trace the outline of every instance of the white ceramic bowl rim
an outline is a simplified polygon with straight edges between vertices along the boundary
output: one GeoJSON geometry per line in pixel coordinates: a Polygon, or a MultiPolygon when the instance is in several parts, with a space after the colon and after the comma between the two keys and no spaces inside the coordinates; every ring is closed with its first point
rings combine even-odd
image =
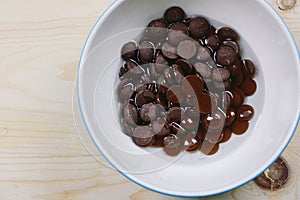
{"type": "MultiPolygon", "coordinates": [[[[105,155],[97,145],[89,129],[85,120],[81,105],[80,96],[80,92],[79,83],[77,84],[78,100],[79,106],[82,118],[86,128],[91,138],[96,146],[98,150],[105,159],[120,173],[125,177],[136,184],[145,188],[152,191],[166,195],[179,197],[183,197],[196,198],[200,196],[194,196],[178,195],[157,190],[146,186],[136,181],[117,168],[105,155]]],[[[83,59],[86,55],[86,49],[95,36],[96,32],[95,30],[102,21],[105,20],[105,16],[109,15],[116,7],[125,0],[114,0],[98,19],[97,21],[91,30],[85,43],[82,51],[78,67],[78,71],[80,71],[80,65],[82,67],[83,59]]],[[[298,118],[295,123],[293,129],[291,136],[286,144],[280,153],[274,159],[268,167],[256,174],[254,174],[252,178],[240,184],[235,187],[222,191],[213,194],[203,195],[200,197],[207,196],[217,195],[223,193],[224,193],[242,186],[242,185],[246,184],[251,181],[260,174],[264,171],[274,162],[275,162],[282,153],[286,148],[290,142],[292,138],[295,133],[300,120],[300,111],[298,114],[298,118]]],[[[274,16],[280,21],[280,25],[285,28],[285,29],[289,34],[289,39],[292,41],[294,50],[296,52],[298,52],[299,63],[300,65],[300,54],[296,42],[291,33],[288,27],[284,21],[277,12],[270,4],[267,0],[263,0],[263,2],[269,10],[273,12],[274,16]]],[[[78,81],[79,79],[80,74],[78,74],[78,81]]]]}

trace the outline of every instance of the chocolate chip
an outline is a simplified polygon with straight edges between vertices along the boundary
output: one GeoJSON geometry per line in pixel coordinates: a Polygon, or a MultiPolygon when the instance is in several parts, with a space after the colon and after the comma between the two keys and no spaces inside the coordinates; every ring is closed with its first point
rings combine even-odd
{"type": "Polygon", "coordinates": [[[214,83],[212,79],[210,78],[205,78],[204,80],[203,78],[205,85],[205,91],[208,92],[209,92],[209,91],[214,89],[213,86],[214,84],[212,83],[214,83]]]}
{"type": "Polygon", "coordinates": [[[216,62],[212,59],[210,59],[206,62],[208,66],[212,69],[214,69],[218,67],[223,67],[225,67],[220,65],[218,66],[217,66],[216,62]]]}
{"type": "Polygon", "coordinates": [[[228,110],[227,108],[226,115],[225,126],[229,126],[235,121],[236,117],[236,110],[233,108],[229,108],[228,110]]]}
{"type": "Polygon", "coordinates": [[[141,107],[140,111],[140,115],[141,119],[145,122],[150,122],[155,119],[156,119],[158,111],[158,109],[156,105],[152,103],[147,103],[149,104],[145,104],[141,107]]]}
{"type": "Polygon", "coordinates": [[[244,103],[245,97],[245,96],[241,90],[237,88],[235,88],[231,90],[229,94],[231,95],[232,102],[232,106],[236,108],[240,106],[244,103]]]}
{"type": "Polygon", "coordinates": [[[236,76],[242,73],[241,68],[242,70],[242,64],[243,66],[242,60],[241,62],[238,58],[232,66],[228,66],[227,68],[230,72],[232,77],[233,76],[236,76]]]}
{"type": "Polygon", "coordinates": [[[167,82],[165,79],[165,77],[166,76],[163,75],[159,76],[159,77],[156,82],[157,90],[158,93],[166,93],[168,89],[169,84],[167,82]]]}
{"type": "Polygon", "coordinates": [[[216,130],[214,130],[208,129],[203,139],[213,144],[215,144],[221,142],[224,136],[223,131],[222,133],[222,129],[216,130]]]}
{"type": "Polygon", "coordinates": [[[205,47],[200,45],[198,48],[196,56],[196,59],[199,61],[204,62],[212,58],[212,54],[211,50],[207,47],[205,47]]]}
{"type": "Polygon", "coordinates": [[[165,57],[169,59],[174,59],[178,58],[177,52],[177,48],[173,46],[172,46],[166,42],[162,45],[162,52],[165,57]]]}
{"type": "Polygon", "coordinates": [[[128,69],[124,66],[126,65],[122,65],[120,68],[119,73],[119,78],[121,79],[128,71],[128,69]]]}
{"type": "Polygon", "coordinates": [[[218,103],[219,107],[223,109],[225,111],[231,106],[232,96],[232,95],[229,91],[225,90],[227,91],[223,91],[220,93],[215,93],[215,95],[217,98],[218,103]]]}
{"type": "Polygon", "coordinates": [[[172,45],[172,46],[176,46],[182,41],[186,40],[188,37],[189,32],[188,30],[188,26],[183,23],[178,22],[178,23],[173,24],[170,28],[168,34],[168,43],[172,45]]]}
{"type": "Polygon", "coordinates": [[[170,23],[178,22],[183,20],[185,16],[185,13],[183,9],[177,6],[173,6],[166,10],[164,14],[164,18],[170,23]]]}
{"type": "Polygon", "coordinates": [[[216,54],[216,59],[219,65],[220,64],[226,66],[230,66],[234,64],[235,59],[237,58],[237,54],[235,52],[231,47],[224,45],[222,45],[219,49],[216,54]]]}
{"type": "Polygon", "coordinates": [[[191,35],[196,38],[202,38],[208,32],[210,28],[210,24],[209,23],[205,18],[201,17],[194,17],[196,18],[192,18],[189,24],[189,27],[191,35]]]}
{"type": "Polygon", "coordinates": [[[227,69],[223,68],[216,68],[218,69],[214,69],[212,73],[212,77],[215,81],[222,82],[223,82],[229,79],[230,77],[230,73],[227,69]]]}
{"type": "Polygon", "coordinates": [[[133,105],[129,103],[126,103],[123,107],[123,116],[125,120],[125,121],[131,125],[136,125],[138,121],[138,113],[137,108],[133,105]]]}
{"type": "Polygon", "coordinates": [[[149,43],[151,42],[144,41],[146,42],[142,42],[139,47],[139,56],[140,60],[144,63],[148,63],[152,61],[154,56],[154,48],[153,44],[149,43]]]}
{"type": "Polygon", "coordinates": [[[131,79],[127,77],[123,77],[120,81],[117,86],[118,86],[118,91],[117,89],[118,93],[120,89],[125,86],[129,84],[132,84],[132,80],[131,79]]]}
{"type": "Polygon", "coordinates": [[[219,144],[215,144],[208,142],[210,141],[204,140],[203,140],[200,147],[200,150],[203,154],[208,155],[212,155],[218,152],[219,148],[219,144]]]}
{"type": "Polygon", "coordinates": [[[235,50],[236,54],[240,54],[240,48],[237,42],[229,40],[230,41],[227,40],[223,42],[223,44],[230,47],[235,50]]]}
{"type": "Polygon", "coordinates": [[[157,93],[156,95],[155,93],[155,99],[156,103],[160,105],[165,109],[169,108],[168,107],[168,103],[166,99],[161,93],[157,93]]]}
{"type": "Polygon", "coordinates": [[[217,34],[216,33],[216,28],[215,27],[211,25],[207,33],[207,35],[217,34]]]}
{"type": "Polygon", "coordinates": [[[179,65],[175,64],[173,66],[173,70],[175,81],[176,79],[177,84],[181,84],[182,80],[184,77],[184,73],[182,69],[179,65]]]}
{"type": "Polygon", "coordinates": [[[177,134],[179,137],[179,135],[183,135],[187,133],[186,132],[185,128],[182,127],[181,124],[174,122],[172,122],[170,126],[173,133],[177,134]]]}
{"type": "Polygon", "coordinates": [[[169,109],[166,113],[166,118],[167,122],[171,123],[174,122],[178,123],[178,125],[181,121],[181,116],[183,116],[183,112],[181,108],[179,107],[173,107],[169,109]]]}
{"type": "Polygon", "coordinates": [[[232,136],[232,132],[230,128],[225,128],[224,130],[223,128],[222,134],[223,132],[223,137],[221,141],[220,142],[220,143],[224,143],[228,141],[231,137],[232,136]]]}
{"type": "Polygon", "coordinates": [[[209,93],[202,93],[202,94],[197,96],[197,104],[195,106],[198,111],[202,114],[206,114],[211,113],[216,109],[217,105],[217,100],[215,96],[209,93]]]}
{"type": "Polygon", "coordinates": [[[192,96],[196,96],[196,94],[201,93],[203,92],[204,88],[204,84],[203,79],[195,75],[187,75],[182,81],[182,86],[184,93],[185,93],[192,96]]]}
{"type": "Polygon", "coordinates": [[[241,121],[248,121],[252,119],[254,115],[254,110],[252,106],[248,105],[242,105],[237,109],[236,113],[237,119],[241,121]]]}
{"type": "Polygon", "coordinates": [[[221,40],[225,40],[229,39],[234,41],[238,40],[238,34],[232,29],[228,27],[222,27],[224,28],[220,28],[217,32],[218,35],[221,40]]]}
{"type": "Polygon", "coordinates": [[[184,101],[185,97],[184,93],[181,87],[177,85],[174,85],[170,87],[167,92],[166,95],[167,100],[173,103],[177,103],[175,104],[182,103],[184,101]]]}
{"type": "Polygon", "coordinates": [[[141,83],[137,83],[139,84],[136,84],[135,88],[136,86],[136,93],[140,93],[139,92],[147,89],[147,84],[141,83]]]}
{"type": "Polygon", "coordinates": [[[243,83],[244,79],[243,73],[241,72],[240,72],[236,75],[231,77],[232,80],[231,81],[232,87],[238,87],[243,83]]]}
{"type": "Polygon", "coordinates": [[[243,73],[246,78],[253,79],[255,75],[256,71],[256,70],[255,66],[251,60],[246,59],[246,60],[243,61],[244,65],[243,63],[243,67],[242,69],[243,73]]]}
{"type": "Polygon", "coordinates": [[[219,82],[215,81],[214,84],[215,88],[222,91],[226,90],[230,90],[231,88],[231,82],[228,78],[225,82],[219,82]]]}
{"type": "Polygon", "coordinates": [[[193,67],[191,63],[183,59],[177,59],[175,62],[175,64],[179,66],[182,70],[184,74],[184,75],[188,75],[192,73],[193,69],[193,67]]]}
{"type": "Polygon", "coordinates": [[[199,126],[197,132],[197,136],[201,139],[206,138],[204,137],[207,131],[202,124],[203,123],[199,123],[199,126]]]}
{"type": "Polygon", "coordinates": [[[145,73],[144,69],[135,61],[133,60],[128,60],[126,64],[126,66],[128,70],[131,74],[137,75],[141,75],[145,73]]]}
{"type": "Polygon", "coordinates": [[[127,60],[134,59],[136,58],[137,50],[137,44],[134,42],[129,42],[125,44],[124,44],[121,50],[121,55],[123,59],[127,61],[127,60]]]}
{"type": "Polygon", "coordinates": [[[139,126],[135,128],[133,132],[132,137],[134,143],[139,146],[144,147],[151,145],[154,141],[154,139],[152,131],[150,127],[148,126],[139,126]]]}
{"type": "Polygon", "coordinates": [[[168,102],[168,108],[176,107],[180,107],[182,106],[178,103],[168,102]]]}
{"type": "Polygon", "coordinates": [[[147,88],[145,88],[153,92],[154,94],[156,91],[156,84],[154,83],[150,83],[150,82],[146,84],[147,86],[147,88]]]}
{"type": "Polygon", "coordinates": [[[147,35],[142,35],[144,36],[140,39],[138,44],[140,44],[144,42],[151,42],[149,41],[153,42],[155,42],[151,40],[153,39],[150,35],[146,34],[147,35]]]}
{"type": "Polygon", "coordinates": [[[189,106],[193,107],[197,102],[197,97],[195,96],[190,95],[186,95],[185,102],[186,105],[189,106]]]}
{"type": "Polygon", "coordinates": [[[152,122],[152,130],[154,134],[159,136],[162,137],[167,135],[170,134],[170,129],[171,131],[169,124],[162,118],[157,118],[156,120],[152,122]]]}
{"type": "Polygon", "coordinates": [[[156,68],[155,64],[153,63],[151,63],[149,67],[149,73],[152,79],[156,80],[159,76],[157,71],[156,68]]]}
{"type": "Polygon", "coordinates": [[[169,68],[166,68],[164,72],[164,76],[165,80],[169,83],[167,84],[175,84],[176,82],[176,81],[173,76],[174,76],[174,74],[173,69],[169,68]]]}
{"type": "Polygon", "coordinates": [[[188,60],[189,59],[193,58],[196,54],[197,52],[197,48],[196,43],[190,40],[186,40],[181,42],[178,44],[177,50],[177,54],[181,57],[188,60]]]}
{"type": "Polygon", "coordinates": [[[129,100],[132,95],[135,91],[135,88],[133,84],[131,83],[125,84],[124,86],[121,82],[118,88],[118,96],[121,101],[128,100],[129,100]]]}
{"type": "Polygon", "coordinates": [[[155,59],[155,66],[158,73],[162,73],[165,69],[169,67],[169,62],[165,59],[161,53],[162,52],[158,52],[155,59]]]}
{"type": "Polygon", "coordinates": [[[159,37],[154,34],[151,33],[158,33],[160,31],[164,31],[166,35],[167,29],[157,28],[153,27],[153,28],[148,27],[145,32],[143,37],[139,40],[138,44],[140,45],[144,42],[150,42],[153,46],[153,47],[157,48],[161,46],[161,42],[165,41],[165,38],[163,37],[159,37]]]}
{"type": "Polygon", "coordinates": [[[186,17],[183,21],[183,23],[184,23],[188,26],[189,26],[191,19],[189,16],[187,19],[186,17]]]}
{"type": "Polygon", "coordinates": [[[187,115],[193,117],[194,118],[198,118],[200,115],[199,111],[198,111],[194,108],[186,108],[186,111],[185,111],[187,115]]]}
{"type": "Polygon", "coordinates": [[[140,82],[146,84],[151,83],[151,78],[146,74],[144,74],[140,76],[140,82]]]}
{"type": "Polygon", "coordinates": [[[211,70],[209,66],[204,63],[198,62],[194,64],[195,71],[204,78],[210,78],[211,76],[211,70]]]}
{"type": "Polygon", "coordinates": [[[184,128],[191,131],[197,131],[200,119],[200,115],[198,114],[199,115],[198,118],[194,117],[193,118],[188,116],[184,116],[181,122],[181,124],[183,127],[184,128]]]}
{"type": "Polygon", "coordinates": [[[163,147],[163,137],[161,137],[157,135],[155,135],[154,138],[154,142],[152,144],[153,147],[163,147]]]}
{"type": "Polygon", "coordinates": [[[205,115],[206,116],[202,117],[201,121],[205,128],[208,129],[217,130],[223,128],[225,123],[225,115],[222,111],[218,110],[217,110],[213,112],[213,113],[205,115]]]}
{"type": "Polygon", "coordinates": [[[130,125],[131,124],[128,124],[124,118],[121,118],[122,131],[127,135],[129,136],[133,136],[132,135],[134,129],[134,126],[130,125]]]}
{"type": "Polygon", "coordinates": [[[217,34],[213,33],[214,34],[211,34],[205,38],[205,44],[214,50],[217,50],[220,44],[220,40],[217,34]]]}
{"type": "Polygon", "coordinates": [[[247,121],[242,121],[236,120],[236,122],[235,120],[231,126],[231,128],[232,132],[236,134],[236,135],[240,135],[244,133],[248,130],[249,124],[249,122],[247,121]]]}
{"type": "Polygon", "coordinates": [[[199,149],[201,144],[200,145],[201,141],[197,135],[193,134],[189,134],[185,136],[183,140],[183,148],[187,150],[185,151],[194,151],[199,149]]]}
{"type": "Polygon", "coordinates": [[[165,36],[167,32],[167,22],[163,19],[156,19],[152,21],[148,24],[148,26],[147,31],[150,36],[152,37],[161,38],[165,36]]]}
{"type": "Polygon", "coordinates": [[[249,79],[245,80],[242,84],[241,87],[240,87],[243,92],[246,96],[251,96],[255,93],[257,89],[257,85],[255,81],[251,79],[249,79]]]}
{"type": "Polygon", "coordinates": [[[162,149],[166,152],[165,153],[171,156],[173,156],[177,155],[181,152],[182,148],[182,145],[180,140],[176,135],[172,134],[169,135],[165,137],[164,136],[163,142],[164,148],[162,149]]]}
{"type": "Polygon", "coordinates": [[[166,117],[166,108],[163,106],[159,104],[156,104],[156,105],[158,109],[158,117],[163,118],[165,119],[166,117]]]}
{"type": "Polygon", "coordinates": [[[154,95],[153,91],[147,90],[148,89],[144,90],[143,90],[137,93],[135,99],[136,104],[140,107],[145,104],[150,103],[154,101],[154,95]]]}
{"type": "Polygon", "coordinates": [[[254,180],[257,185],[265,189],[272,190],[270,191],[275,191],[281,188],[288,182],[289,176],[289,169],[286,162],[282,158],[278,158],[272,165],[259,176],[254,180]]]}

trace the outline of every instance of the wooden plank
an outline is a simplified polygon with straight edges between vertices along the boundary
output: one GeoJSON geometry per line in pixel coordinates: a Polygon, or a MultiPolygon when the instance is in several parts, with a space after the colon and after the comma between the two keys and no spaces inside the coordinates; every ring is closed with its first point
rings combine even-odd
{"type": "MultiPolygon", "coordinates": [[[[109,167],[101,157],[93,157],[87,150],[79,137],[73,120],[72,107],[72,99],[74,83],[77,71],[77,66],[83,45],[90,30],[97,19],[112,0],[29,0],[25,1],[13,0],[2,0],[0,10],[0,126],[0,199],[23,200],[63,200],[117,199],[144,200],[152,199],[163,200],[181,199],[161,195],[145,190],[130,182],[109,167]]],[[[298,169],[300,164],[300,129],[298,128],[296,135],[283,155],[290,165],[292,173],[290,181],[284,189],[277,192],[268,192],[260,190],[253,182],[243,187],[225,194],[207,199],[296,199],[299,194],[300,173],[298,169]]],[[[287,13],[276,9],[284,19],[294,36],[299,47],[300,45],[300,3],[297,1],[297,6],[287,13]]],[[[272,5],[276,8],[276,0],[269,0],[272,5]]],[[[85,144],[90,142],[86,137],[82,136],[85,144]]],[[[90,148],[90,152],[96,152],[94,148],[90,148]]]]}

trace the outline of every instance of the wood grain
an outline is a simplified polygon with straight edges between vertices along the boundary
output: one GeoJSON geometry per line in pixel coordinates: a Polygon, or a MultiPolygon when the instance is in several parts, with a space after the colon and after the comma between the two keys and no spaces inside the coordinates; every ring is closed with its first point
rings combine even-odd
{"type": "MultiPolygon", "coordinates": [[[[73,119],[72,94],[77,71],[77,66],[83,45],[90,30],[97,19],[112,0],[29,0],[25,1],[15,0],[2,0],[0,8],[0,148],[0,199],[23,200],[68,200],[115,199],[146,200],[151,199],[162,200],[181,199],[161,195],[145,190],[130,182],[109,167],[102,158],[93,157],[89,152],[96,149],[86,149],[81,140],[85,143],[89,142],[87,138],[79,138],[73,119]]],[[[298,127],[296,135],[283,155],[290,165],[293,176],[284,190],[273,193],[262,191],[255,184],[251,183],[234,191],[208,199],[297,199],[300,192],[299,188],[300,176],[300,131],[298,127]]],[[[296,7],[287,12],[278,11],[290,28],[299,47],[300,44],[300,6],[299,1],[296,7]]],[[[276,9],[276,0],[269,1],[276,9]]],[[[78,128],[82,128],[79,123],[78,128]]]]}

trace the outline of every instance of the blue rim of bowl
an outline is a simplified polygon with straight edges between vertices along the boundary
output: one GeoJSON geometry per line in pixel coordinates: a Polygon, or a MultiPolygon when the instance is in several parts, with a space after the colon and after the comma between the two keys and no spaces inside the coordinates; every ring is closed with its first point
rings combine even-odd
{"type": "MultiPolygon", "coordinates": [[[[80,74],[78,73],[77,84],[77,92],[78,96],[77,97],[79,105],[81,116],[87,131],[90,137],[98,150],[110,165],[122,175],[129,180],[134,183],[148,190],[161,194],[175,197],[192,198],[206,197],[218,195],[231,191],[240,187],[250,182],[262,173],[272,165],[280,156],[285,150],[289,144],[293,137],[296,131],[300,121],[300,111],[298,114],[298,119],[294,127],[291,135],[289,139],[286,144],[278,155],[274,159],[265,169],[258,173],[248,180],[236,186],[226,190],[210,194],[204,195],[198,195],[194,196],[186,195],[178,195],[170,193],[163,192],[146,186],[134,180],[128,176],[123,172],[116,167],[105,155],[98,146],[91,133],[88,127],[83,114],[80,98],[79,87],[79,78],[80,74]]],[[[106,9],[101,15],[96,22],[90,32],[84,45],[80,58],[78,66],[78,72],[80,72],[80,67],[82,63],[82,59],[87,46],[86,46],[90,39],[95,29],[102,18],[110,11],[112,11],[113,7],[116,6],[116,3],[121,3],[123,0],[114,0],[106,9]]],[[[271,4],[266,0],[264,2],[272,11],[275,15],[281,22],[284,26],[288,32],[291,40],[292,40],[294,49],[298,52],[298,58],[300,64],[300,53],[296,42],[290,30],[287,25],[283,19],[271,4]]]]}

